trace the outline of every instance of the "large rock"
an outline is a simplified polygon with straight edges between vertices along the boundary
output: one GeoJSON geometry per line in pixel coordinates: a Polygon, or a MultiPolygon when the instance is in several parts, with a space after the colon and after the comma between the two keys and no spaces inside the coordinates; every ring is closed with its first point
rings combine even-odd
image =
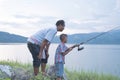
{"type": "Polygon", "coordinates": [[[11,80],[30,80],[31,76],[32,78],[32,73],[28,71],[21,68],[17,68],[13,70],[14,72],[14,76],[11,77],[11,80]]]}
{"type": "MultiPolygon", "coordinates": [[[[49,67],[48,68],[46,71],[51,80],[55,80],[57,76],[55,74],[56,70],[55,65],[52,65],[49,67]]],[[[64,80],[68,80],[65,72],[64,71],[63,78],[64,80]]]]}
{"type": "Polygon", "coordinates": [[[14,74],[14,72],[13,72],[11,67],[7,65],[0,65],[0,79],[2,79],[11,78],[14,74]]]}
{"type": "MultiPolygon", "coordinates": [[[[14,68],[8,65],[0,65],[0,80],[4,80],[8,79],[13,80],[31,80],[29,79],[33,77],[33,72],[26,70],[22,68],[15,68],[14,66],[14,68]]],[[[49,78],[52,80],[55,80],[56,78],[56,74],[55,76],[56,69],[54,65],[50,66],[46,69],[46,71],[47,73],[49,78]]],[[[63,79],[63,80],[67,80],[66,74],[64,72],[63,79]]]]}
{"type": "Polygon", "coordinates": [[[2,79],[3,80],[7,79],[16,80],[29,80],[31,77],[32,76],[30,72],[25,70],[21,68],[12,68],[11,66],[7,65],[0,65],[0,80],[2,79]]]}

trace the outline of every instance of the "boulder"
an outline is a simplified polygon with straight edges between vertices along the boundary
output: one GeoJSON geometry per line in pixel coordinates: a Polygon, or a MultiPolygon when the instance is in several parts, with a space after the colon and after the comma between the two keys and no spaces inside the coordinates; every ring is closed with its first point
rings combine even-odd
{"type": "MultiPolygon", "coordinates": [[[[55,65],[53,65],[49,66],[46,70],[46,74],[47,73],[51,80],[55,80],[57,76],[55,74],[56,70],[55,65]]],[[[63,78],[64,80],[68,80],[65,72],[64,71],[63,78]]]]}
{"type": "Polygon", "coordinates": [[[13,69],[14,73],[14,76],[11,77],[11,80],[30,80],[31,76],[32,78],[32,73],[24,69],[20,68],[15,68],[17,69],[13,69]]]}
{"type": "MultiPolygon", "coordinates": [[[[30,80],[33,76],[33,72],[26,70],[22,68],[18,68],[14,67],[14,68],[8,65],[0,65],[0,80],[8,80],[6,79],[15,80],[30,80]]],[[[55,80],[56,79],[56,75],[55,74],[56,70],[55,65],[53,65],[49,66],[46,70],[46,74],[47,72],[48,76],[51,80],[55,80]]],[[[63,80],[68,80],[65,72],[63,75],[63,80]]]]}
{"type": "Polygon", "coordinates": [[[14,74],[14,73],[11,67],[7,65],[0,65],[0,79],[4,79],[11,78],[14,74]]]}
{"type": "Polygon", "coordinates": [[[28,71],[21,68],[12,68],[11,66],[7,65],[0,65],[0,80],[2,79],[3,80],[7,79],[16,80],[29,80],[31,78],[32,74],[28,71]]]}

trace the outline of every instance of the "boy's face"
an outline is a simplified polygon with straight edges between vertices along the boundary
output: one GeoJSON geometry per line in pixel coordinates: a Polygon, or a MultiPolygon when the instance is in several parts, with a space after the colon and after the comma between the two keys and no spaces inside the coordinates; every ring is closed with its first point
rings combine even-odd
{"type": "Polygon", "coordinates": [[[67,37],[66,35],[63,39],[63,42],[66,43],[67,43],[67,37]]]}

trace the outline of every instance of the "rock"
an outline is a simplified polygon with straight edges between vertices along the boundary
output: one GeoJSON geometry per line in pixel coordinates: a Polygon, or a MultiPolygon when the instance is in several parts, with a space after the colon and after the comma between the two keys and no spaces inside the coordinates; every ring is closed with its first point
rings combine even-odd
{"type": "MultiPolygon", "coordinates": [[[[55,74],[56,70],[55,65],[51,65],[46,71],[46,72],[50,78],[51,80],[55,80],[57,76],[55,74]]],[[[64,80],[68,80],[65,72],[64,71],[63,78],[64,80]]]]}
{"type": "Polygon", "coordinates": [[[2,79],[3,80],[7,79],[16,80],[29,80],[31,77],[32,75],[33,74],[28,71],[24,69],[20,68],[12,68],[11,66],[7,65],[0,65],[0,80],[2,79]]]}
{"type": "Polygon", "coordinates": [[[14,76],[11,77],[11,80],[29,80],[31,77],[32,76],[30,72],[25,70],[21,68],[16,68],[18,69],[14,69],[14,76]]]}
{"type": "Polygon", "coordinates": [[[11,76],[15,75],[14,74],[14,72],[13,72],[11,67],[7,65],[0,65],[0,79],[11,78],[11,76]]]}
{"type": "MultiPolygon", "coordinates": [[[[8,79],[13,80],[30,80],[33,76],[33,72],[31,72],[27,70],[26,70],[23,68],[18,68],[12,67],[8,65],[0,65],[0,80],[4,80],[8,79]]],[[[48,75],[48,76],[51,80],[55,80],[56,78],[56,74],[55,76],[56,69],[54,65],[53,65],[49,67],[48,67],[46,71],[48,75]]],[[[66,80],[67,80],[66,74],[64,72],[63,79],[66,80]]]]}

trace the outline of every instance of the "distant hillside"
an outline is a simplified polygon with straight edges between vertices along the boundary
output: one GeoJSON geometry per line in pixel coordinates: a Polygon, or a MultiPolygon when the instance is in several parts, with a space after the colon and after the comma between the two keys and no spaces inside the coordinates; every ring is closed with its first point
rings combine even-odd
{"type": "MultiPolygon", "coordinates": [[[[101,36],[97,37],[97,38],[92,40],[87,43],[88,44],[120,44],[120,30],[116,30],[112,31],[101,36]]],[[[78,43],[83,42],[87,40],[96,36],[97,35],[102,34],[100,33],[90,33],[86,34],[84,33],[82,34],[78,34],[68,35],[68,43],[78,43]]],[[[60,42],[59,38],[60,37],[56,36],[53,41],[53,42],[57,43],[60,42]]]]}
{"type": "MultiPolygon", "coordinates": [[[[94,39],[88,42],[87,44],[120,44],[120,30],[116,30],[112,31],[106,34],[96,38],[97,39],[94,39]]],[[[12,34],[5,32],[0,32],[0,43],[26,43],[27,39],[27,37],[20,36],[18,35],[12,34]]],[[[68,43],[78,43],[83,42],[97,35],[102,34],[100,33],[90,33],[86,34],[84,33],[82,34],[78,34],[68,35],[68,43]]],[[[54,40],[53,38],[53,43],[59,43],[60,42],[59,37],[60,36],[55,36],[54,40]]]]}
{"type": "Polygon", "coordinates": [[[12,34],[5,32],[0,32],[0,43],[25,43],[27,39],[28,38],[18,35],[12,34]]]}

